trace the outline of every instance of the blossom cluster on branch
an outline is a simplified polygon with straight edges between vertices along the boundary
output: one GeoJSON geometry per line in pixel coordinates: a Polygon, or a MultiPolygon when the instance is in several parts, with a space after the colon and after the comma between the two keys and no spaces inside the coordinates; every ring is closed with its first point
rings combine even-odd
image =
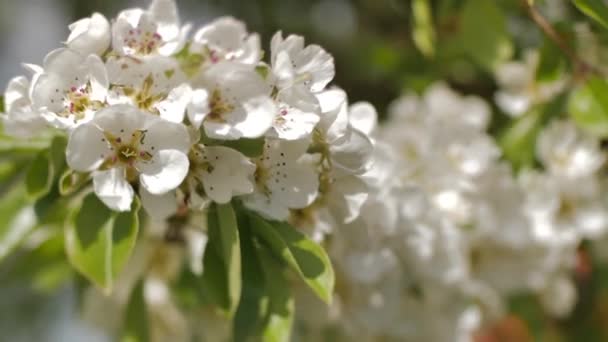
{"type": "MultiPolygon", "coordinates": [[[[134,196],[139,196],[145,209],[154,219],[163,219],[188,209],[199,210],[209,202],[226,203],[237,196],[248,207],[271,219],[287,220],[291,211],[305,209],[316,203],[327,202],[338,222],[355,216],[366,189],[359,176],[366,170],[372,147],[369,137],[352,123],[346,94],[338,88],[326,89],[335,74],[333,57],[318,45],[305,45],[303,37],[276,32],[271,41],[269,61],[264,62],[259,35],[247,32],[244,24],[230,17],[219,18],[190,35],[191,25],[180,25],[175,1],[154,0],[148,9],[123,10],[111,24],[101,13],[71,24],[66,46],[48,53],[42,66],[25,65],[31,77],[20,76],[10,81],[6,94],[6,112],[3,121],[7,134],[24,137],[34,136],[49,125],[70,135],[66,151],[67,165],[76,172],[91,174],[95,194],[113,211],[130,211],[134,196]]],[[[359,106],[354,120],[376,120],[373,106],[359,106]]]]}
{"type": "MultiPolygon", "coordinates": [[[[110,335],[130,335],[134,318],[148,320],[145,336],[154,341],[227,340],[300,341],[472,341],[508,313],[511,298],[532,294],[547,315],[560,319],[569,316],[577,302],[576,272],[584,272],[587,243],[602,250],[608,236],[608,201],[604,199],[608,102],[599,95],[608,94],[608,83],[573,52],[568,57],[578,66],[570,74],[552,51],[523,50],[521,62],[474,49],[465,52],[495,78],[490,96],[464,95],[433,74],[422,93],[407,92],[391,103],[386,120],[379,122],[374,106],[366,102],[349,103],[347,93],[333,84],[335,61],[329,52],[297,35],[274,34],[265,54],[259,34],[248,32],[243,22],[231,17],[219,17],[197,30],[180,22],[175,0],[152,0],[150,7],[123,10],[112,21],[97,13],[72,24],[64,46],[48,53],[42,65],[24,64],[27,75],[11,79],[4,95],[4,112],[0,116],[4,132],[18,141],[43,141],[18,157],[30,163],[23,184],[7,193],[21,208],[6,210],[10,243],[0,241],[0,261],[17,247],[33,251],[51,241],[62,248],[76,271],[97,286],[82,291],[84,318],[105,327],[110,335]],[[294,283],[288,272],[304,281],[294,283]],[[148,215],[139,215],[140,204],[148,215]]],[[[494,8],[491,2],[470,0],[464,8],[465,12],[494,8]]],[[[1,186],[11,171],[0,170],[1,186]]]]}

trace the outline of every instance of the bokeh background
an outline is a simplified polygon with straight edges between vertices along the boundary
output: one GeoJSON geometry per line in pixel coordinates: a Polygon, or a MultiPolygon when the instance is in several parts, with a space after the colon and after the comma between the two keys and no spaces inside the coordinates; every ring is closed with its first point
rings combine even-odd
{"type": "MultiPolygon", "coordinates": [[[[412,38],[411,1],[405,0],[178,0],[182,20],[192,22],[196,27],[222,15],[232,15],[246,22],[250,30],[260,32],[265,48],[276,30],[304,35],[308,42],[320,44],[335,56],[337,73],[334,83],[346,89],[352,102],[364,100],[374,103],[382,118],[391,100],[406,91],[419,91],[435,80],[447,80],[451,86],[465,94],[478,94],[490,100],[497,87],[490,73],[469,57],[462,40],[461,19],[458,15],[462,0],[432,0],[436,38],[436,48],[432,56],[426,55],[416,48],[412,38]]],[[[109,341],[99,330],[80,321],[76,298],[80,286],[78,278],[64,283],[69,270],[67,263],[49,265],[46,272],[36,275],[34,282],[24,280],[30,277],[26,256],[17,254],[0,264],[0,341],[109,341]]],[[[123,8],[148,6],[146,0],[0,0],[0,84],[5,85],[11,77],[23,73],[20,64],[24,62],[41,64],[44,56],[68,37],[68,24],[96,11],[113,18],[123,8]]],[[[531,336],[551,336],[554,329],[566,332],[566,339],[574,341],[608,341],[608,271],[586,259],[583,247],[576,276],[581,290],[580,301],[570,318],[558,321],[545,317],[532,298],[515,298],[512,304],[513,315],[495,329],[505,338],[490,341],[525,341],[531,336]]],[[[507,15],[507,27],[515,46],[514,57],[519,57],[527,47],[538,47],[542,42],[542,34],[529,18],[518,0],[486,0],[496,2],[507,15]]],[[[578,15],[565,1],[545,0],[539,4],[545,16],[553,20],[578,15]]],[[[497,112],[491,129],[499,131],[505,118],[497,112]]],[[[45,253],[64,253],[51,247],[45,253]]]]}

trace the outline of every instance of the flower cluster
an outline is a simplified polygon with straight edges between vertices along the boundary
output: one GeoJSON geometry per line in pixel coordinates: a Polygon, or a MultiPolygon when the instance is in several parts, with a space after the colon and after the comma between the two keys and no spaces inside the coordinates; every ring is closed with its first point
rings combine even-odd
{"type": "Polygon", "coordinates": [[[270,219],[285,220],[312,206],[335,207],[333,219],[341,222],[356,217],[360,203],[350,197],[364,198],[366,189],[356,181],[368,168],[373,143],[358,123],[375,121],[375,112],[369,104],[361,104],[354,114],[349,112],[346,95],[341,89],[327,87],[335,74],[333,57],[318,45],[306,45],[302,36],[277,34],[272,37],[268,62],[264,61],[259,35],[248,32],[242,22],[230,17],[218,18],[190,35],[191,25],[180,23],[175,2],[171,0],[154,0],[148,9],[131,9],[123,11],[111,22],[98,13],[72,24],[64,46],[47,54],[42,66],[25,65],[31,76],[12,79],[5,93],[6,113],[2,118],[7,134],[28,138],[51,126],[70,135],[66,153],[67,164],[74,171],[91,175],[94,192],[108,207],[116,211],[129,211],[135,196],[139,196],[147,212],[155,219],[164,219],[188,209],[200,210],[210,202],[226,203],[236,196],[247,207],[270,219]]]}
{"type": "Polygon", "coordinates": [[[300,332],[313,341],[329,326],[337,328],[346,339],[375,340],[381,336],[398,340],[443,341],[469,341],[484,324],[499,318],[504,314],[506,301],[510,296],[522,293],[536,293],[547,311],[557,316],[565,316],[575,303],[576,293],[570,274],[575,266],[578,245],[585,238],[596,239],[608,230],[608,203],[600,197],[603,189],[597,176],[604,161],[597,139],[587,136],[566,120],[555,120],[541,132],[537,142],[537,155],[543,170],[524,170],[516,175],[509,164],[501,159],[500,149],[487,131],[491,108],[479,97],[458,95],[443,83],[435,83],[422,96],[406,95],[393,102],[388,121],[371,135],[376,139],[373,168],[365,175],[370,192],[358,218],[349,224],[336,226],[329,250],[340,276],[336,303],[322,316],[318,306],[305,305],[312,300],[307,293],[300,293],[300,332]]]}

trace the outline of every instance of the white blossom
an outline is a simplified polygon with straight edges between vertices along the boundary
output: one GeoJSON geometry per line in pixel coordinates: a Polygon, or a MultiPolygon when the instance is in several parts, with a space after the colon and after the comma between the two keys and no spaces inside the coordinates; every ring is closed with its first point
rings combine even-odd
{"type": "Polygon", "coordinates": [[[272,74],[279,89],[284,89],[299,84],[303,84],[313,92],[317,92],[322,91],[333,78],[335,74],[334,63],[333,57],[318,45],[304,45],[304,38],[296,35],[290,35],[284,39],[280,31],[273,36],[271,43],[271,56],[272,74]]]}
{"type": "Polygon", "coordinates": [[[93,181],[95,193],[109,208],[120,211],[128,211],[135,193],[130,183],[139,179],[139,184],[151,194],[158,195],[166,193],[180,185],[187,174],[189,167],[187,153],[190,146],[190,139],[186,129],[182,124],[171,123],[127,105],[115,105],[100,111],[93,120],[76,128],[70,136],[66,153],[68,165],[74,170],[82,172],[93,172],[93,181]]]}
{"type": "Polygon", "coordinates": [[[44,118],[53,126],[66,129],[71,129],[90,120],[98,110],[104,107],[109,85],[108,75],[103,62],[99,56],[91,54],[87,56],[67,48],[62,48],[53,51],[46,56],[43,66],[43,71],[32,84],[32,101],[34,110],[40,111],[44,118]]]}
{"type": "Polygon", "coordinates": [[[112,85],[108,97],[108,104],[129,104],[139,108],[144,111],[158,115],[162,118],[172,122],[181,123],[185,117],[186,109],[191,100],[192,88],[185,81],[185,77],[181,72],[177,63],[174,59],[162,56],[149,56],[136,60],[128,57],[112,58],[108,60],[107,67],[110,81],[112,85]]]}
{"type": "Polygon", "coordinates": [[[205,194],[212,200],[218,203],[228,203],[233,197],[252,193],[254,190],[254,183],[253,179],[256,166],[240,152],[223,146],[210,146],[196,145],[191,153],[192,170],[192,176],[203,186],[205,194]]]}
{"type": "Polygon", "coordinates": [[[320,108],[316,98],[309,92],[301,86],[296,86],[284,90],[277,93],[276,99],[277,103],[277,111],[273,119],[272,128],[268,133],[270,137],[288,140],[296,140],[310,137],[320,118],[319,114],[320,108]]]}
{"type": "Polygon", "coordinates": [[[265,145],[263,155],[256,159],[255,182],[255,188],[254,193],[243,197],[244,205],[257,211],[270,219],[283,220],[289,216],[289,209],[299,209],[307,207],[314,201],[318,193],[319,182],[317,173],[315,169],[315,158],[311,155],[306,154],[307,141],[290,141],[268,140],[265,145]]]}
{"type": "Polygon", "coordinates": [[[153,0],[149,8],[145,10],[138,8],[121,11],[112,26],[112,46],[114,51],[120,55],[139,57],[149,55],[157,55],[170,56],[180,50],[184,45],[189,26],[180,27],[178,13],[176,4],[174,0],[153,0]]]}
{"type": "Polygon", "coordinates": [[[540,133],[537,143],[537,154],[540,160],[550,173],[556,175],[564,177],[572,178],[588,176],[596,173],[605,161],[604,155],[600,148],[599,142],[595,137],[585,134],[572,123],[567,121],[558,120],[553,122],[545,129],[540,133]]]}
{"type": "Polygon", "coordinates": [[[95,12],[91,17],[80,19],[69,26],[70,34],[66,42],[68,47],[85,55],[93,54],[102,55],[109,49],[111,42],[110,22],[101,14],[95,12]]]}
{"type": "Polygon", "coordinates": [[[39,112],[33,109],[30,97],[30,80],[24,76],[19,76],[10,80],[4,94],[5,115],[0,115],[2,121],[5,134],[16,137],[25,138],[32,137],[38,134],[47,127],[46,122],[42,117],[39,112]]]}
{"type": "Polygon", "coordinates": [[[563,79],[559,78],[555,80],[542,81],[536,80],[536,74],[539,63],[539,54],[532,51],[527,51],[524,55],[524,61],[509,61],[499,66],[495,72],[495,76],[500,88],[494,95],[495,100],[500,109],[510,116],[517,117],[522,115],[526,112],[534,105],[549,101],[564,89],[565,83],[563,79]]]}
{"type": "Polygon", "coordinates": [[[192,95],[192,100],[188,108],[188,117],[191,123],[196,127],[202,126],[207,136],[216,139],[233,140],[241,138],[256,138],[262,136],[271,127],[276,109],[275,104],[269,96],[269,90],[263,79],[252,69],[247,66],[231,62],[223,62],[208,71],[205,75],[206,88],[195,89],[192,95]]]}
{"type": "Polygon", "coordinates": [[[256,65],[262,57],[262,51],[260,45],[260,39],[258,34],[254,33],[249,34],[246,29],[245,24],[231,17],[220,17],[200,29],[195,33],[189,48],[189,52],[200,54],[206,58],[206,63],[211,65],[216,64],[222,61],[233,61],[251,65],[256,65]]]}

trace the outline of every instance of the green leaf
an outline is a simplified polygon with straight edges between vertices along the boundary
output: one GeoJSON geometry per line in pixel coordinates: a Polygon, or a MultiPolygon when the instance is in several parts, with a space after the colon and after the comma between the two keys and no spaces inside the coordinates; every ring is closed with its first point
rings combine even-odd
{"type": "Polygon", "coordinates": [[[40,198],[50,192],[53,182],[54,171],[52,162],[51,162],[48,150],[44,150],[37,155],[30,165],[26,174],[25,183],[28,195],[29,198],[34,199],[40,198]]]}
{"type": "Polygon", "coordinates": [[[269,66],[266,64],[261,64],[255,67],[255,71],[263,78],[266,79],[271,71],[269,66]]]}
{"type": "Polygon", "coordinates": [[[47,195],[50,191],[56,177],[65,165],[65,149],[67,145],[67,140],[63,135],[54,137],[48,150],[44,150],[38,153],[31,164],[26,174],[25,182],[28,195],[31,199],[37,199],[47,195]]]}
{"type": "Polygon", "coordinates": [[[217,220],[217,226],[219,229],[219,235],[222,247],[222,256],[227,272],[228,293],[231,302],[230,313],[232,316],[236,310],[241,293],[241,259],[239,237],[236,216],[231,204],[215,204],[217,220]]]}
{"type": "Polygon", "coordinates": [[[412,32],[412,39],[417,47],[425,56],[430,57],[434,56],[435,52],[435,41],[436,37],[433,24],[431,6],[429,0],[413,0],[412,3],[413,27],[412,32]]]}
{"type": "Polygon", "coordinates": [[[203,258],[203,272],[201,280],[201,290],[200,292],[203,297],[203,302],[217,306],[225,312],[228,312],[231,305],[229,298],[226,271],[223,261],[219,254],[220,247],[217,245],[220,245],[219,241],[210,239],[206,246],[203,258]]]}
{"type": "Polygon", "coordinates": [[[140,208],[139,199],[135,198],[130,212],[114,212],[107,208],[97,197],[94,193],[90,193],[84,199],[81,206],[75,209],[68,219],[65,235],[65,241],[68,257],[73,266],[88,279],[107,293],[111,291],[114,280],[123,268],[131,253],[136,241],[139,227],[138,213],[140,208]]]}
{"type": "Polygon", "coordinates": [[[266,243],[272,252],[278,257],[286,262],[307,284],[317,295],[320,298],[327,303],[331,302],[335,279],[333,269],[330,260],[328,256],[322,247],[288,224],[281,222],[274,222],[270,223],[255,213],[250,213],[250,219],[251,227],[255,234],[266,243]]]}
{"type": "Polygon", "coordinates": [[[234,318],[233,335],[235,341],[244,341],[253,340],[261,335],[262,328],[267,315],[267,307],[268,297],[266,291],[266,280],[250,229],[249,229],[246,216],[244,220],[239,219],[239,226],[241,246],[242,275],[244,285],[238,308],[234,318]]]}
{"type": "Polygon", "coordinates": [[[222,145],[228,147],[232,148],[242,153],[246,156],[252,158],[258,157],[262,155],[264,147],[265,142],[264,138],[257,138],[253,139],[247,138],[240,138],[242,139],[224,141],[222,145]]]}
{"type": "Polygon", "coordinates": [[[71,194],[77,191],[90,181],[90,174],[84,173],[79,173],[74,171],[70,169],[66,169],[62,175],[59,180],[59,192],[62,196],[66,196],[71,194]]]}
{"type": "Polygon", "coordinates": [[[213,203],[209,209],[208,216],[208,228],[209,242],[206,248],[204,259],[203,283],[211,287],[210,289],[216,298],[214,302],[224,309],[228,316],[232,317],[236,311],[241,294],[241,260],[239,236],[236,217],[231,204],[219,204],[213,203]]]}
{"type": "Polygon", "coordinates": [[[200,71],[201,67],[205,61],[205,56],[199,53],[194,53],[190,51],[190,45],[188,42],[174,57],[178,62],[183,72],[190,77],[194,76],[200,71]]]}
{"type": "Polygon", "coordinates": [[[266,292],[268,296],[268,311],[262,334],[262,341],[267,342],[289,342],[294,319],[295,305],[290,289],[290,285],[284,274],[282,265],[275,260],[265,249],[258,249],[258,252],[266,281],[266,292]]]}
{"type": "Polygon", "coordinates": [[[566,69],[566,60],[561,51],[554,42],[547,38],[546,37],[540,50],[539,61],[535,77],[539,82],[547,82],[554,81],[561,77],[566,69]]]}
{"type": "Polygon", "coordinates": [[[536,159],[536,140],[541,130],[550,119],[561,114],[564,109],[565,96],[559,96],[547,105],[536,107],[517,119],[506,128],[500,135],[498,141],[501,148],[506,159],[510,161],[514,168],[517,170],[534,166],[536,159]]]}
{"type": "Polygon", "coordinates": [[[202,127],[200,130],[200,139],[203,144],[207,146],[223,146],[231,148],[236,150],[242,153],[246,156],[251,158],[258,157],[263,153],[265,141],[264,137],[258,138],[242,138],[235,140],[221,140],[209,138],[205,133],[205,131],[202,127]]]}
{"type": "Polygon", "coordinates": [[[21,250],[17,258],[11,259],[15,262],[12,268],[9,272],[0,272],[0,283],[4,284],[13,281],[22,283],[27,282],[35,290],[42,293],[56,293],[59,287],[65,284],[73,275],[72,268],[66,261],[63,241],[63,237],[56,228],[45,231],[48,235],[47,239],[43,241],[32,249],[27,249],[21,250]]]}
{"type": "Polygon", "coordinates": [[[125,326],[123,330],[122,342],[145,342],[149,341],[148,314],[143,292],[143,281],[140,281],[134,288],[131,293],[127,307],[126,314],[125,326]]]}
{"type": "Polygon", "coordinates": [[[462,25],[458,37],[463,50],[476,62],[487,70],[491,72],[500,64],[508,59],[512,56],[514,49],[507,30],[506,21],[503,13],[498,6],[496,1],[478,0],[468,0],[463,7],[461,17],[462,25]]]}
{"type": "Polygon", "coordinates": [[[5,109],[5,107],[4,96],[0,96],[0,113],[4,113],[5,109]]]}
{"type": "Polygon", "coordinates": [[[597,78],[591,78],[572,92],[568,101],[568,110],[571,117],[579,127],[593,134],[603,137],[608,137],[608,84],[605,80],[597,78]]]}
{"type": "Polygon", "coordinates": [[[605,28],[608,28],[608,7],[600,0],[572,0],[572,3],[582,12],[586,15],[594,20],[605,28]]]}
{"type": "Polygon", "coordinates": [[[0,202],[0,261],[12,252],[34,228],[37,221],[33,206],[28,204],[25,187],[19,186],[14,188],[8,193],[2,195],[0,202]]]}

